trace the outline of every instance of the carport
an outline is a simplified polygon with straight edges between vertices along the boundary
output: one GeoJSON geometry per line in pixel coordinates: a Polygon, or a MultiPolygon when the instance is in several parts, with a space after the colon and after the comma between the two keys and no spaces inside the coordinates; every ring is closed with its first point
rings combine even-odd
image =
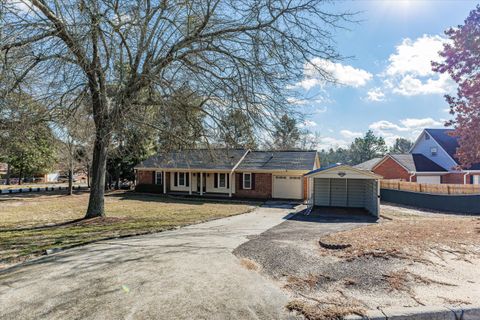
{"type": "Polygon", "coordinates": [[[380,176],[368,171],[360,170],[347,165],[336,164],[328,167],[314,170],[306,174],[311,192],[309,196],[309,203],[315,206],[332,207],[363,208],[373,215],[379,217],[379,211],[380,192],[379,183],[380,176]]]}

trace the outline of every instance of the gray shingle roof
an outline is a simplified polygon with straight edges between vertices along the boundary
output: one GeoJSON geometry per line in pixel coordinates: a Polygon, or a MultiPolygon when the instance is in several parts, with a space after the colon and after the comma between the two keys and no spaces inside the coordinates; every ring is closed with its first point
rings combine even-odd
{"type": "Polygon", "coordinates": [[[358,168],[356,169],[371,171],[375,165],[383,159],[384,158],[373,158],[362,163],[355,165],[354,168],[358,168]]]}
{"type": "Polygon", "coordinates": [[[312,170],[315,163],[316,151],[251,151],[245,158],[238,167],[238,170],[312,170]]]}
{"type": "Polygon", "coordinates": [[[156,155],[140,163],[137,167],[142,168],[157,168],[198,169],[214,169],[231,170],[235,164],[239,161],[246,151],[244,150],[210,149],[198,149],[194,150],[187,150],[164,153],[156,155]]]}
{"type": "Polygon", "coordinates": [[[443,172],[447,171],[445,169],[426,157],[422,154],[391,154],[389,155],[397,161],[397,162],[401,164],[410,171],[414,172],[443,172]]]}
{"type": "MultiPolygon", "coordinates": [[[[135,168],[162,168],[195,169],[212,169],[231,170],[240,160],[247,150],[207,149],[197,149],[172,152],[156,155],[138,164],[135,168]]],[[[311,170],[315,164],[316,151],[250,151],[236,170],[311,170]]]]}

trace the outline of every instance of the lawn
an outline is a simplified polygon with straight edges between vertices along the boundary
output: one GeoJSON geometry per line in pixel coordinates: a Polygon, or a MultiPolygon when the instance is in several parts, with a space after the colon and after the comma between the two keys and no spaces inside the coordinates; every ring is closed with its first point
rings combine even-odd
{"type": "Polygon", "coordinates": [[[80,245],[104,239],[157,232],[208,220],[230,216],[247,212],[255,208],[253,203],[241,203],[183,200],[150,195],[144,195],[131,192],[116,192],[108,194],[105,199],[106,213],[106,218],[99,218],[88,220],[81,220],[86,211],[89,193],[81,192],[70,196],[59,194],[36,194],[6,195],[0,197],[0,268],[43,254],[48,249],[80,245]]]}

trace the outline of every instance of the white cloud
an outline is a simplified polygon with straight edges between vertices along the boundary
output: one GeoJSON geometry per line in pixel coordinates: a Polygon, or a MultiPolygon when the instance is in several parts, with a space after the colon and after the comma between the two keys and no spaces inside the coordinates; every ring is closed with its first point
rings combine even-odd
{"type": "Polygon", "coordinates": [[[354,138],[361,137],[363,134],[360,132],[353,132],[349,130],[341,130],[340,133],[344,138],[352,139],[354,138]]]}
{"type": "Polygon", "coordinates": [[[383,93],[381,88],[375,88],[368,91],[367,94],[366,100],[374,102],[378,102],[385,101],[385,94],[383,93]]]}
{"type": "Polygon", "coordinates": [[[450,91],[454,88],[454,84],[449,75],[445,74],[441,74],[437,79],[430,78],[423,81],[410,75],[407,75],[400,80],[397,87],[393,88],[393,92],[401,95],[408,96],[422,95],[433,94],[444,94],[450,91]]]}
{"type": "Polygon", "coordinates": [[[418,119],[414,118],[407,118],[399,121],[404,126],[409,129],[413,129],[434,127],[441,126],[442,122],[434,120],[435,119],[429,118],[418,119]]]}
{"type": "Polygon", "coordinates": [[[385,70],[381,75],[385,78],[384,83],[385,88],[391,89],[393,93],[406,96],[410,96],[436,94],[444,94],[452,91],[454,87],[454,83],[448,74],[440,74],[433,72],[431,64],[432,61],[441,61],[442,59],[439,54],[447,40],[437,35],[424,35],[414,40],[407,38],[403,39],[401,43],[396,47],[396,51],[388,59],[389,63],[385,70]]]}
{"type": "Polygon", "coordinates": [[[437,35],[424,35],[414,40],[406,37],[396,48],[396,53],[389,56],[389,65],[386,70],[386,74],[391,76],[398,75],[405,75],[410,74],[420,76],[428,76],[434,74],[431,67],[431,61],[437,61],[440,59],[438,52],[442,50],[445,39],[437,35]]]}
{"type": "Polygon", "coordinates": [[[413,141],[417,138],[421,131],[425,128],[437,127],[441,127],[443,123],[440,121],[435,120],[431,118],[408,118],[404,119],[400,119],[398,124],[385,120],[376,121],[370,124],[369,127],[375,134],[383,137],[388,145],[392,145],[396,139],[401,137],[409,139],[413,141]]]}
{"type": "Polygon", "coordinates": [[[349,142],[345,140],[331,137],[321,137],[320,142],[317,147],[318,151],[323,149],[327,150],[331,148],[335,149],[339,147],[347,147],[349,144],[349,142]]]}
{"type": "Polygon", "coordinates": [[[332,80],[341,85],[353,87],[360,87],[366,85],[367,82],[372,79],[373,75],[365,70],[346,65],[340,63],[336,63],[320,58],[314,58],[309,63],[305,64],[304,73],[305,78],[297,84],[297,87],[301,87],[306,90],[308,90],[316,86],[323,86],[327,83],[327,79],[332,80]],[[319,69],[325,72],[324,74],[319,69]]]}

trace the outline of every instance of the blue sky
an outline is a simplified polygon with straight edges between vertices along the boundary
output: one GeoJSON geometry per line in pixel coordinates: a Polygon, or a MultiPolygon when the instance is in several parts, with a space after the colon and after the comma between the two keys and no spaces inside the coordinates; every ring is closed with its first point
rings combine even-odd
{"type": "Polygon", "coordinates": [[[429,61],[439,59],[437,54],[444,40],[444,30],[463,23],[468,14],[479,2],[463,0],[450,1],[444,0],[409,0],[374,1],[363,0],[338,2],[334,4],[334,11],[361,11],[355,19],[362,20],[359,24],[348,25],[350,30],[341,30],[336,33],[337,48],[342,55],[353,57],[334,64],[315,59],[311,62],[322,64],[333,73],[342,85],[326,85],[315,77],[315,72],[306,67],[304,71],[305,79],[297,85],[300,94],[309,100],[294,101],[308,114],[305,125],[312,131],[318,131],[322,138],[319,148],[347,145],[355,137],[371,129],[376,133],[385,137],[387,143],[392,143],[396,137],[404,137],[414,140],[423,127],[442,127],[444,121],[450,117],[447,110],[448,106],[443,97],[445,93],[455,91],[455,85],[446,75],[441,76],[431,71],[429,61]]]}

